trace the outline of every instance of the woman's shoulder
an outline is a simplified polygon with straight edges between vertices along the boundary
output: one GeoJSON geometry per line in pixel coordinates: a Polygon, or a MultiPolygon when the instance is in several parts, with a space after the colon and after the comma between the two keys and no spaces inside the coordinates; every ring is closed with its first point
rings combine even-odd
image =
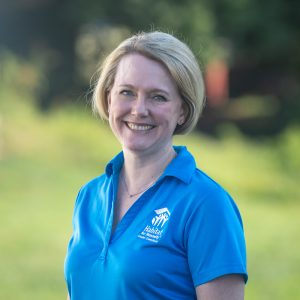
{"type": "Polygon", "coordinates": [[[103,188],[105,187],[107,180],[107,178],[105,174],[101,175],[93,178],[85,183],[80,189],[77,196],[75,203],[75,208],[79,209],[79,208],[83,206],[87,206],[91,203],[97,202],[99,200],[97,200],[102,194],[103,188]]]}
{"type": "Polygon", "coordinates": [[[105,173],[91,179],[82,185],[79,191],[79,195],[80,194],[92,193],[96,191],[107,182],[107,177],[105,173]]]}
{"type": "Polygon", "coordinates": [[[171,166],[170,174],[176,177],[188,185],[188,187],[192,192],[194,191],[199,194],[203,192],[206,193],[216,192],[223,193],[227,193],[221,185],[221,184],[216,181],[206,173],[198,167],[195,160],[193,155],[189,152],[185,146],[175,146],[174,148],[178,154],[177,160],[171,166]]]}
{"type": "Polygon", "coordinates": [[[213,194],[228,195],[228,193],[220,183],[219,183],[202,170],[196,167],[195,172],[193,177],[192,175],[191,184],[190,182],[191,188],[191,189],[198,193],[200,192],[206,195],[213,194]]]}
{"type": "Polygon", "coordinates": [[[88,180],[86,183],[83,184],[82,188],[88,189],[93,188],[99,184],[100,184],[105,181],[107,176],[106,175],[105,173],[88,180]]]}
{"type": "Polygon", "coordinates": [[[191,188],[193,196],[193,200],[194,208],[197,209],[214,212],[215,216],[219,213],[222,214],[225,212],[231,211],[238,215],[239,219],[240,217],[239,210],[235,201],[228,191],[219,183],[212,178],[204,172],[197,168],[193,177],[191,184],[191,188]]]}

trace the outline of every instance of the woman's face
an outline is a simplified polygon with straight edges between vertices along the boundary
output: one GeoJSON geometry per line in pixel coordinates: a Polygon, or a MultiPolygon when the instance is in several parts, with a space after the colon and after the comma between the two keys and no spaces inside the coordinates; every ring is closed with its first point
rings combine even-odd
{"type": "Polygon", "coordinates": [[[112,130],[122,145],[123,149],[138,152],[150,153],[167,150],[168,147],[172,147],[172,137],[177,124],[183,124],[185,117],[182,100],[178,92],[177,87],[166,68],[160,63],[150,59],[142,55],[134,53],[124,56],[120,61],[115,78],[114,84],[108,96],[109,118],[109,123],[112,130]]]}

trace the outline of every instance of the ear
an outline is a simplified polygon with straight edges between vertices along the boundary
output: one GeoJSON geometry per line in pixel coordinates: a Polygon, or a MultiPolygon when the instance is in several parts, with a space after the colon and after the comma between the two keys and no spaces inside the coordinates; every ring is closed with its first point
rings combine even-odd
{"type": "Polygon", "coordinates": [[[187,103],[183,103],[181,109],[180,115],[177,123],[179,124],[177,125],[181,125],[184,124],[188,115],[188,108],[186,104],[187,103]]]}

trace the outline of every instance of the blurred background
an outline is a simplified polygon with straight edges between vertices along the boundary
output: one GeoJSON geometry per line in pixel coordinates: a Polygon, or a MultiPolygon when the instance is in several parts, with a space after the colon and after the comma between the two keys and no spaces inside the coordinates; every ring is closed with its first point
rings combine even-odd
{"type": "Polygon", "coordinates": [[[120,147],[105,123],[93,116],[90,105],[91,84],[102,58],[122,40],[137,31],[158,29],[172,33],[187,43],[194,51],[202,68],[206,84],[207,106],[196,130],[191,135],[175,137],[175,144],[185,144],[195,156],[199,167],[224,186],[236,200],[243,217],[248,250],[249,281],[246,288],[246,300],[300,299],[300,242],[299,238],[300,218],[300,193],[299,189],[300,167],[300,38],[300,2],[296,0],[242,0],[238,1],[222,0],[163,0],[155,2],[147,0],[122,0],[118,1],[98,0],[0,0],[0,277],[0,299],[65,299],[66,293],[63,271],[64,256],[71,231],[72,212],[77,191],[88,180],[102,173],[108,160],[120,151],[120,147]]]}

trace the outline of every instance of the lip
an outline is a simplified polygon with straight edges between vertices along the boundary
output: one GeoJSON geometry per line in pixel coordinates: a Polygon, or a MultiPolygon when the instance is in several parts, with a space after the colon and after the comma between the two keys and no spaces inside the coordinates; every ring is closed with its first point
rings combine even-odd
{"type": "Polygon", "coordinates": [[[151,124],[144,123],[140,123],[134,122],[125,121],[126,126],[131,130],[138,131],[148,131],[152,130],[155,126],[151,124]]]}

